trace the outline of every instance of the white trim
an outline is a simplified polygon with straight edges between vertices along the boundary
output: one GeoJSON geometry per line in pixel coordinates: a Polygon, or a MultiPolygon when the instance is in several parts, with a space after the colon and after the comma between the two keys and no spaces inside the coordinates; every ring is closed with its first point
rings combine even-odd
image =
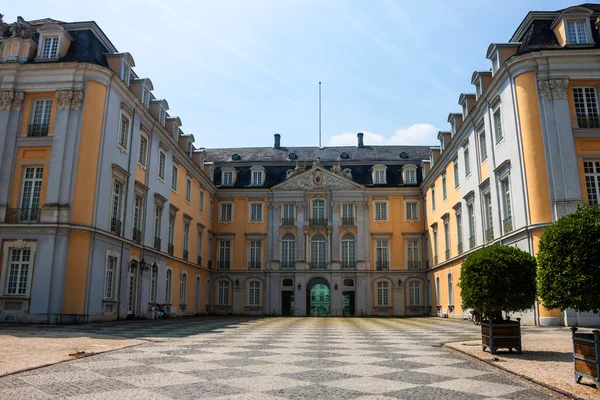
{"type": "Polygon", "coordinates": [[[147,168],[148,158],[148,153],[150,141],[148,135],[144,134],[145,133],[140,132],[140,143],[137,163],[141,168],[145,170],[147,168]],[[142,139],[146,140],[146,142],[143,160],[144,161],[140,162],[141,154],[141,149],[142,139]]]}
{"type": "Polygon", "coordinates": [[[261,202],[255,201],[250,201],[248,204],[248,222],[254,224],[263,223],[264,221],[264,202],[260,201],[261,202]],[[252,219],[252,207],[257,205],[260,205],[260,219],[252,219]]]}
{"type": "Polygon", "coordinates": [[[389,201],[385,200],[374,200],[373,203],[373,213],[372,215],[373,221],[378,223],[389,222],[390,218],[389,201]],[[384,204],[385,206],[385,218],[379,219],[377,217],[377,205],[381,205],[379,204],[384,204]]]}
{"type": "Polygon", "coordinates": [[[314,211],[313,204],[314,202],[319,201],[323,201],[324,205],[323,206],[324,213],[323,214],[323,218],[326,219],[328,218],[327,201],[325,198],[319,197],[315,197],[310,200],[310,211],[309,209],[310,214],[310,218],[314,219],[315,218],[313,211],[314,211]]]}
{"type": "Polygon", "coordinates": [[[188,283],[187,279],[188,275],[186,270],[185,272],[185,270],[181,272],[180,277],[180,305],[186,305],[187,303],[187,287],[188,283]],[[184,279],[185,281],[185,286],[184,283],[184,279]]]}
{"type": "Polygon", "coordinates": [[[387,183],[387,166],[382,164],[376,164],[371,168],[372,174],[372,180],[374,185],[388,184],[387,183]],[[379,172],[383,172],[383,182],[379,181],[375,178],[379,175],[376,174],[379,172]]]}
{"type": "Polygon", "coordinates": [[[403,183],[406,184],[415,184],[418,182],[417,173],[417,166],[413,164],[407,164],[402,167],[402,171],[403,183]],[[410,172],[414,172],[414,180],[411,180],[407,179],[409,171],[410,172]]]}
{"type": "Polygon", "coordinates": [[[264,186],[265,182],[265,177],[266,173],[265,168],[264,168],[260,166],[254,166],[250,168],[250,186],[264,186]],[[255,173],[260,174],[260,183],[255,183],[254,180],[254,175],[255,173]]]}
{"type": "Polygon", "coordinates": [[[249,307],[261,307],[262,305],[262,282],[257,278],[251,278],[246,281],[246,306],[249,307]],[[250,289],[250,285],[253,283],[258,283],[258,304],[251,304],[250,289]]]}
{"type": "Polygon", "coordinates": [[[234,219],[234,202],[230,201],[220,201],[218,207],[218,221],[222,223],[233,223],[234,219]],[[231,207],[231,219],[227,220],[222,219],[222,209],[223,205],[230,205],[231,207]]]}
{"type": "Polygon", "coordinates": [[[115,301],[117,297],[119,286],[118,274],[120,267],[120,255],[118,251],[111,249],[106,251],[104,267],[105,271],[104,276],[102,297],[104,301],[115,301]],[[106,298],[106,285],[107,279],[109,258],[115,258],[116,260],[114,267],[112,279],[112,296],[106,298]]]}
{"type": "Polygon", "coordinates": [[[127,113],[121,108],[119,112],[119,116],[117,130],[117,146],[122,153],[128,154],[129,139],[131,127],[131,116],[127,113]],[[124,118],[127,122],[124,133],[124,140],[122,144],[121,142],[122,125],[121,123],[124,118]]]}
{"type": "Polygon", "coordinates": [[[157,165],[157,177],[161,183],[164,183],[165,176],[166,170],[167,153],[161,148],[159,148],[159,159],[157,165]],[[162,171],[161,170],[160,159],[161,161],[161,156],[164,156],[164,162],[162,166],[162,171]],[[162,177],[161,178],[161,174],[162,172],[162,177]]]}
{"type": "Polygon", "coordinates": [[[186,176],[186,185],[185,200],[187,204],[191,204],[193,196],[192,194],[193,188],[193,180],[191,176],[187,175],[186,176]]]}
{"type": "Polygon", "coordinates": [[[418,200],[404,200],[404,217],[406,221],[420,221],[420,201],[418,200]],[[416,218],[409,218],[408,213],[408,204],[416,204],[416,208],[415,212],[416,214],[416,218]]]}
{"type": "MultiPolygon", "coordinates": [[[[3,247],[2,280],[1,278],[2,286],[2,290],[0,291],[3,295],[27,298],[31,297],[31,291],[33,272],[35,265],[36,247],[38,242],[32,241],[31,242],[24,240],[16,240],[14,241],[5,241],[3,247]],[[10,268],[10,262],[9,257],[11,253],[11,250],[30,250],[27,272],[27,280],[24,294],[20,294],[16,293],[12,294],[8,294],[8,275],[10,268]]],[[[18,291],[18,280],[17,282],[17,293],[18,291]]]]}

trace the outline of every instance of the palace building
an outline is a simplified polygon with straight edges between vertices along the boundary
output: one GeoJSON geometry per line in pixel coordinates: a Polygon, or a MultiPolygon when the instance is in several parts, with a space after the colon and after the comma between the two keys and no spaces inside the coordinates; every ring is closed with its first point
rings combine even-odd
{"type": "MultiPolygon", "coordinates": [[[[557,11],[529,13],[508,42],[491,44],[487,52],[491,70],[473,72],[474,93],[462,93],[459,98],[460,112],[449,113],[450,130],[439,132],[439,146],[370,146],[359,132],[354,147],[287,147],[278,133],[270,147],[213,149],[196,148],[203,138],[182,131],[183,121],[169,109],[168,101],[154,97],[152,80],[136,75],[133,55],[118,51],[95,22],[65,22],[49,19],[0,24],[0,321],[61,323],[157,317],[159,308],[173,316],[203,314],[383,316],[435,316],[463,319],[469,312],[461,308],[459,284],[461,260],[480,247],[498,243],[516,246],[535,255],[545,227],[581,203],[598,204],[600,197],[600,119],[598,115],[600,36],[600,4],[586,4],[557,11]]],[[[598,315],[536,308],[521,315],[529,324],[558,325],[576,320],[580,326],[598,322],[598,315]]]]}

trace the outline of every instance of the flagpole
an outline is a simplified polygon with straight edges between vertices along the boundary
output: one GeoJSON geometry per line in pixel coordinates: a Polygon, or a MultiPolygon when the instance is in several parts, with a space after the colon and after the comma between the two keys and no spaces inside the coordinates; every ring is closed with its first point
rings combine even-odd
{"type": "Polygon", "coordinates": [[[319,148],[321,148],[321,82],[319,82],[319,148]]]}

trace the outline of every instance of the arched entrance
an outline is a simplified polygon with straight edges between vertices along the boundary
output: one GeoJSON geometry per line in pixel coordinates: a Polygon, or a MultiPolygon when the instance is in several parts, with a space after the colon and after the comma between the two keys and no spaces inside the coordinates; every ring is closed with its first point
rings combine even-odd
{"type": "Polygon", "coordinates": [[[325,278],[317,277],[310,280],[307,285],[306,294],[307,316],[328,316],[330,311],[330,287],[329,283],[325,278]]]}

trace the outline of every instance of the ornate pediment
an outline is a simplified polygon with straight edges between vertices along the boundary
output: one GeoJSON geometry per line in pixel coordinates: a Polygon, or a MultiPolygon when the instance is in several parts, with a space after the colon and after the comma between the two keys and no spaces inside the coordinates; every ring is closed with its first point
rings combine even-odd
{"type": "Polygon", "coordinates": [[[273,190],[323,190],[327,189],[334,190],[348,190],[365,189],[362,185],[356,183],[340,175],[338,175],[320,167],[313,167],[313,168],[297,175],[274,187],[273,190]]]}

